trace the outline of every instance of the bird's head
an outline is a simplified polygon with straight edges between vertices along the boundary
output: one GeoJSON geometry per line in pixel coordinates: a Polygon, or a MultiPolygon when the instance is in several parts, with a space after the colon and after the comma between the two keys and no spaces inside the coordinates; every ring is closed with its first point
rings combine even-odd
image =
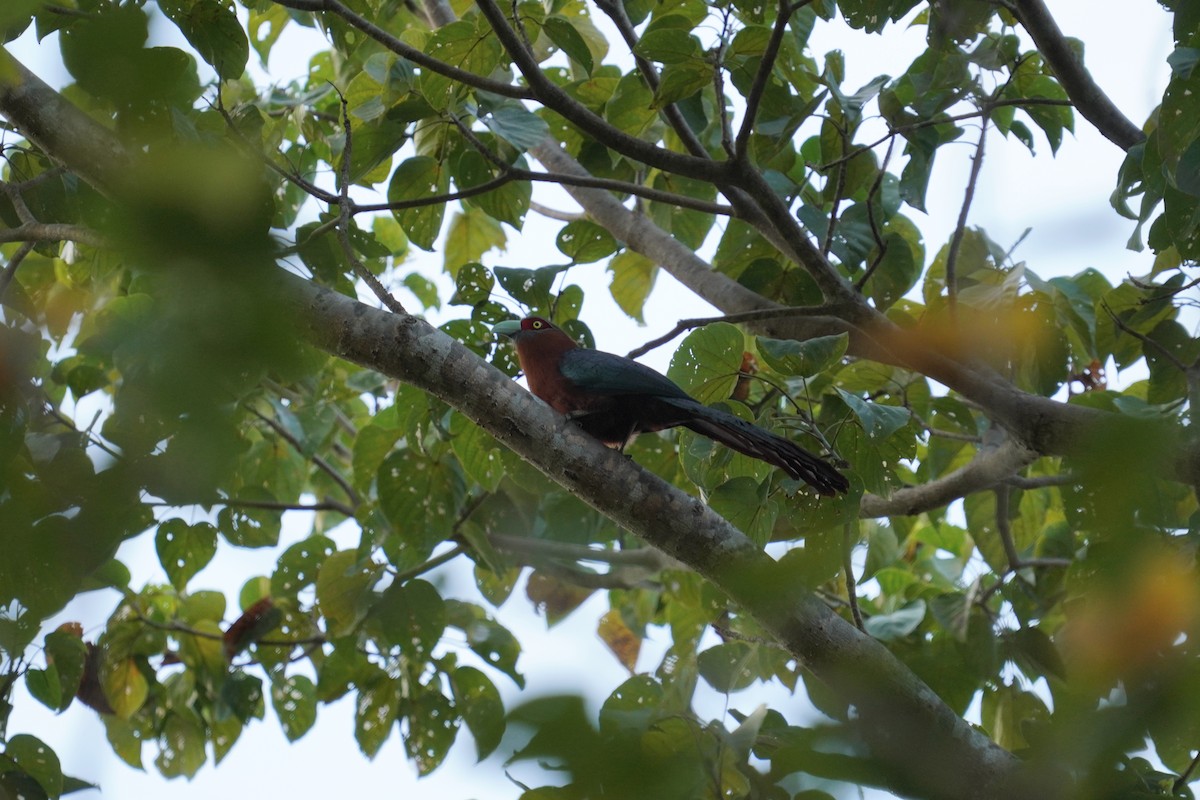
{"type": "Polygon", "coordinates": [[[516,342],[542,333],[553,331],[561,333],[553,324],[540,317],[528,317],[520,320],[508,320],[495,324],[492,329],[493,333],[511,338],[516,342]]]}

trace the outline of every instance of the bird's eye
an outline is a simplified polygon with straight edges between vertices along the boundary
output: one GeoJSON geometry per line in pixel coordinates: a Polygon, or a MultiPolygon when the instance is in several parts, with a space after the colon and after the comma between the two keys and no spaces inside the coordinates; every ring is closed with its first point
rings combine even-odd
{"type": "Polygon", "coordinates": [[[535,329],[539,329],[543,327],[543,323],[540,321],[536,320],[532,322],[532,327],[535,329]]]}

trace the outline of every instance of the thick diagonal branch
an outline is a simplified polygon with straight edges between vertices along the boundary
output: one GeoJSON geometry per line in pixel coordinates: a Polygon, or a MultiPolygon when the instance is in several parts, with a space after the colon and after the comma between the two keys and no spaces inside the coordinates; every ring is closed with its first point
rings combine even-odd
{"type": "Polygon", "coordinates": [[[1070,45],[1042,0],[1012,0],[1017,16],[1054,72],[1059,82],[1077,109],[1089,121],[1107,138],[1123,150],[1127,150],[1145,139],[1144,133],[1124,115],[1096,83],[1070,45]]]}

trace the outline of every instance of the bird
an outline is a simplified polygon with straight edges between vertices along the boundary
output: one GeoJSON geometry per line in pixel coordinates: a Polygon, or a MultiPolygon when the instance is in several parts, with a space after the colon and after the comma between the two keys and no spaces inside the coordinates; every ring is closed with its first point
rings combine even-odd
{"type": "Polygon", "coordinates": [[[501,321],[492,327],[493,333],[512,339],[530,392],[609,447],[622,448],[638,434],[682,426],[744,454],[781,468],[792,478],[803,481],[824,496],[848,492],[849,480],[828,462],[791,441],[723,411],[701,404],[668,378],[649,367],[622,356],[581,347],[563,331],[541,317],[533,316],[522,319],[501,321]]]}

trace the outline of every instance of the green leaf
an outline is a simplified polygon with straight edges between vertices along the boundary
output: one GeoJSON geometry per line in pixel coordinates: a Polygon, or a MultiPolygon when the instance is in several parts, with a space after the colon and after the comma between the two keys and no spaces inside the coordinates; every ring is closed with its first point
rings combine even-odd
{"type": "Polygon", "coordinates": [[[495,278],[487,268],[476,262],[463,263],[458,269],[456,277],[456,290],[449,302],[453,305],[465,305],[474,306],[487,300],[490,296],[495,283],[495,278]]]}
{"type": "Polygon", "coordinates": [[[611,255],[619,248],[615,239],[607,229],[589,220],[576,220],[569,223],[559,231],[556,242],[559,250],[578,264],[594,262],[611,255]]]}
{"type": "Polygon", "coordinates": [[[413,272],[403,278],[403,285],[412,292],[426,309],[440,310],[441,305],[436,284],[418,273],[413,272]]]}
{"type": "Polygon", "coordinates": [[[274,572],[271,578],[270,596],[281,598],[296,597],[301,590],[315,584],[321,567],[328,557],[336,551],[336,546],[332,540],[322,535],[313,535],[290,546],[279,558],[274,572]]]}
{"type": "Polygon", "coordinates": [[[907,423],[912,415],[907,408],[880,404],[865,400],[857,395],[835,387],[845,403],[858,418],[867,434],[872,440],[879,441],[885,440],[907,423]]]}
{"type": "Polygon", "coordinates": [[[1048,721],[1049,713],[1043,701],[1033,693],[1024,691],[1014,686],[1002,686],[993,692],[984,692],[981,710],[981,721],[998,745],[1012,751],[1026,750],[1029,746],[1025,733],[1033,723],[1048,721]]]}
{"type": "Polygon", "coordinates": [[[722,322],[708,325],[693,332],[684,339],[672,358],[667,376],[692,396],[706,404],[728,399],[736,384],[744,353],[744,338],[742,332],[733,325],[722,322]]]}
{"type": "MultiPolygon", "coordinates": [[[[407,159],[400,164],[394,172],[388,188],[388,203],[399,203],[425,200],[448,192],[449,174],[442,163],[428,156],[418,155],[407,159]]],[[[422,249],[430,251],[441,229],[445,207],[445,203],[431,203],[393,211],[395,218],[411,242],[422,249]]]]}
{"type": "Polygon", "coordinates": [[[373,758],[390,735],[399,712],[399,684],[379,671],[373,681],[360,684],[356,706],[355,723],[355,737],[361,751],[369,758],[373,758]]]}
{"type": "Polygon", "coordinates": [[[408,734],[404,740],[406,750],[417,767],[419,776],[425,776],[440,766],[457,736],[459,718],[457,710],[450,700],[437,691],[427,689],[419,694],[413,701],[407,715],[408,723],[408,734]]]}
{"type": "Polygon", "coordinates": [[[250,548],[272,547],[278,544],[281,525],[281,513],[277,511],[227,506],[218,515],[218,529],[228,542],[234,546],[250,548]]]}
{"type": "Polygon", "coordinates": [[[523,152],[540,144],[551,134],[546,122],[516,101],[507,101],[494,108],[490,114],[481,120],[492,132],[518,150],[523,152]]]}
{"type": "Polygon", "coordinates": [[[190,778],[197,773],[206,760],[205,746],[207,739],[204,725],[193,713],[169,713],[159,738],[160,751],[155,763],[164,777],[170,778],[183,776],[190,778]]]}
{"type": "Polygon", "coordinates": [[[376,480],[381,508],[384,514],[394,527],[406,547],[411,548],[411,558],[424,560],[435,545],[450,535],[464,491],[461,476],[444,461],[433,461],[414,449],[405,449],[394,452],[386,458],[380,467],[376,480]]]}
{"type": "Polygon", "coordinates": [[[381,578],[382,568],[372,562],[361,563],[357,552],[353,550],[344,550],[332,554],[326,558],[319,571],[316,582],[316,597],[318,606],[325,619],[328,632],[332,638],[351,633],[365,616],[370,605],[371,595],[370,588],[381,578]]]}
{"type": "Polygon", "coordinates": [[[495,277],[505,291],[516,300],[535,312],[549,317],[550,305],[550,290],[556,277],[562,272],[563,267],[546,267],[535,269],[497,267],[494,271],[495,277]]]}
{"type": "Polygon", "coordinates": [[[669,64],[663,70],[658,88],[655,93],[650,108],[660,109],[694,95],[713,83],[713,67],[705,62],[688,61],[683,63],[669,64]]]}
{"type": "Polygon", "coordinates": [[[46,671],[55,673],[58,682],[60,699],[56,710],[63,710],[68,706],[79,688],[84,674],[88,656],[87,646],[80,637],[66,631],[56,630],[46,634],[44,641],[44,650],[47,660],[53,667],[46,671]]]}
{"type": "MultiPolygon", "coordinates": [[[[488,246],[481,249],[482,244],[475,244],[465,252],[465,261],[477,260],[490,247],[504,248],[505,238],[502,230],[494,223],[502,221],[519,230],[522,226],[531,201],[532,187],[528,181],[509,181],[487,192],[464,198],[463,203],[469,209],[475,209],[483,214],[483,219],[492,223],[492,227],[486,227],[480,231],[466,231],[482,242],[486,240],[488,246]]],[[[496,179],[500,174],[496,167],[479,153],[472,149],[461,155],[454,163],[453,179],[458,190],[465,190],[486,184],[496,179]]],[[[519,158],[514,166],[525,168],[524,158],[519,158]]],[[[454,241],[452,236],[448,239],[447,248],[454,241]]]]}
{"type": "Polygon", "coordinates": [[[499,746],[506,727],[504,706],[498,690],[487,676],[477,669],[467,666],[461,666],[455,669],[451,677],[451,684],[456,706],[473,737],[476,745],[477,761],[481,761],[493,752],[499,746]]]}
{"type": "Polygon", "coordinates": [[[403,584],[393,583],[386,589],[372,608],[370,612],[373,623],[380,632],[379,639],[386,644],[402,648],[406,657],[415,660],[428,659],[433,649],[441,638],[446,624],[445,602],[434,587],[426,581],[415,579],[403,584]]]}
{"type": "Polygon", "coordinates": [[[240,77],[245,69],[249,53],[249,42],[233,7],[213,0],[160,0],[159,7],[168,18],[172,20],[205,61],[216,70],[221,80],[231,80],[240,77]]]}
{"type": "Polygon", "coordinates": [[[651,260],[633,250],[626,250],[617,255],[610,261],[608,269],[612,275],[610,286],[610,292],[620,308],[628,315],[640,323],[644,323],[643,310],[645,302],[654,286],[659,267],[651,260]]]}
{"type": "Polygon", "coordinates": [[[295,741],[303,736],[315,723],[317,714],[317,704],[316,689],[311,679],[303,675],[291,675],[281,681],[275,682],[272,687],[272,705],[288,740],[295,741]]]}
{"type": "Polygon", "coordinates": [[[494,492],[498,487],[505,473],[501,455],[501,446],[491,435],[460,414],[454,414],[450,422],[451,446],[463,469],[472,480],[488,492],[494,492]]]}
{"type": "Polygon", "coordinates": [[[210,524],[205,522],[189,525],[184,520],[176,518],[160,523],[155,538],[155,546],[159,560],[173,586],[180,590],[184,589],[191,578],[212,560],[217,548],[217,530],[210,524]]]}
{"type": "Polygon", "coordinates": [[[220,689],[220,699],[235,718],[244,724],[252,719],[262,719],[265,715],[261,679],[239,670],[231,673],[220,689]]]}
{"type": "Polygon", "coordinates": [[[924,619],[926,614],[926,604],[924,600],[918,599],[889,614],[880,614],[869,617],[864,624],[868,634],[882,641],[894,641],[905,637],[914,632],[924,619]]]}
{"type": "Polygon", "coordinates": [[[630,734],[639,736],[650,728],[652,723],[662,716],[662,707],[665,696],[663,685],[649,675],[635,675],[628,679],[613,691],[605,701],[600,711],[599,718],[601,732],[606,735],[630,734]]]}
{"type": "Polygon", "coordinates": [[[768,499],[769,479],[761,483],[749,477],[737,477],[722,484],[712,491],[708,498],[709,505],[715,511],[748,536],[758,547],[764,547],[770,540],[779,508],[775,501],[768,499]]]}
{"type": "Polygon", "coordinates": [[[123,658],[113,661],[106,657],[101,660],[100,681],[105,695],[117,716],[127,720],[143,706],[149,693],[149,684],[134,658],[123,658]]]}
{"type": "Polygon", "coordinates": [[[584,38],[565,17],[555,14],[546,18],[543,23],[543,30],[553,43],[558,47],[570,58],[579,64],[588,75],[592,73],[594,65],[593,57],[584,38]]]}
{"type": "Polygon", "coordinates": [[[387,455],[392,451],[397,441],[406,433],[405,429],[384,426],[374,422],[361,428],[354,442],[352,454],[352,461],[355,487],[362,491],[367,489],[387,455]]]}
{"type": "Polygon", "coordinates": [[[650,29],[638,40],[633,52],[647,59],[664,64],[673,64],[682,63],[698,59],[702,51],[700,43],[687,29],[671,27],[650,29]]]}
{"type": "Polygon", "coordinates": [[[848,344],[848,334],[844,333],[828,336],[818,337],[804,341],[771,339],[764,337],[756,337],[756,347],[760,356],[774,370],[785,376],[808,377],[814,376],[840,361],[846,351],[848,344]]]}
{"type": "Polygon", "coordinates": [[[50,798],[57,798],[62,792],[64,779],[58,757],[52,749],[41,740],[29,734],[17,734],[8,739],[4,753],[7,758],[12,760],[19,769],[34,779],[50,798]]]}
{"type": "Polygon", "coordinates": [[[700,674],[718,693],[729,693],[739,691],[748,687],[758,679],[755,669],[754,646],[745,642],[735,641],[717,645],[699,653],[698,662],[700,674]]]}
{"type": "Polygon", "coordinates": [[[520,645],[510,632],[494,620],[481,608],[473,604],[455,600],[446,600],[447,623],[466,634],[468,645],[490,665],[510,676],[519,687],[524,687],[524,677],[516,670],[516,663],[520,653],[520,645]]]}
{"type": "Polygon", "coordinates": [[[45,670],[32,668],[28,669],[25,674],[26,687],[32,697],[54,711],[62,711],[63,703],[63,690],[59,679],[58,670],[52,665],[45,670]]]}

